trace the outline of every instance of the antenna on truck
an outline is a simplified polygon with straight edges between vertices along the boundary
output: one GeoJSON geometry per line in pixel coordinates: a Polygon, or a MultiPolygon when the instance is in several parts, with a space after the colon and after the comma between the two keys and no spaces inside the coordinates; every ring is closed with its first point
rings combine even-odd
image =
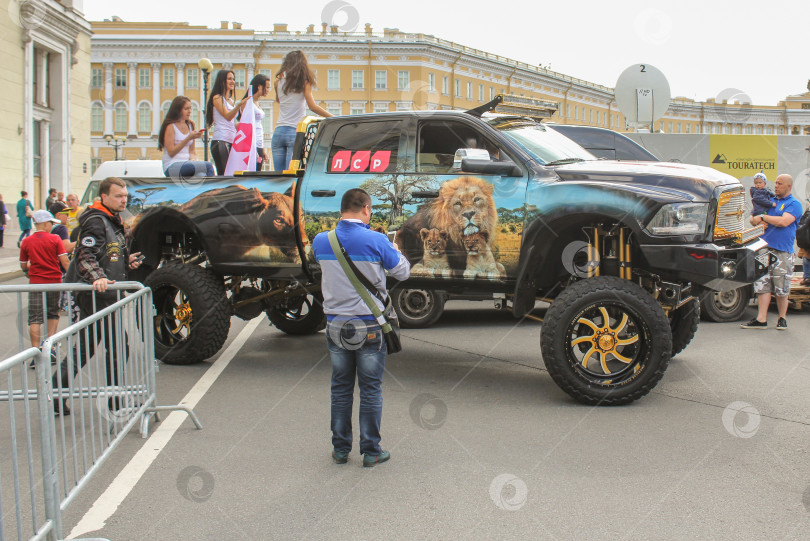
{"type": "Polygon", "coordinates": [[[465,111],[466,113],[479,118],[485,113],[493,111],[497,113],[508,114],[540,120],[550,117],[558,110],[558,103],[520,96],[499,94],[493,100],[478,107],[465,111]]]}

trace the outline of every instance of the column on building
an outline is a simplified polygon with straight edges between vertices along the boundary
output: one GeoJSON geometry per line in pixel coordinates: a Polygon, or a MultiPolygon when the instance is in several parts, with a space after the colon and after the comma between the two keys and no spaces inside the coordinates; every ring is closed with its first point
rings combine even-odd
{"type": "Polygon", "coordinates": [[[151,63],[153,79],[152,88],[152,136],[157,138],[160,125],[161,104],[160,101],[160,75],[161,63],[151,63]]]}
{"type": "Polygon", "coordinates": [[[128,68],[128,129],[127,134],[128,138],[137,138],[137,98],[136,94],[137,84],[137,62],[130,62],[127,64],[128,68]]]}
{"type": "Polygon", "coordinates": [[[42,82],[48,81],[48,76],[47,72],[48,68],[48,63],[47,61],[48,55],[47,51],[40,49],[35,49],[37,57],[37,65],[38,71],[37,78],[39,82],[37,96],[35,96],[35,102],[40,105],[49,107],[52,105],[48,103],[47,85],[42,82]]]}
{"type": "Polygon", "coordinates": [[[180,96],[184,95],[185,72],[184,71],[185,67],[185,63],[179,62],[175,64],[176,68],[176,83],[177,95],[180,96]]]}
{"type": "Polygon", "coordinates": [[[103,63],[105,87],[104,115],[104,133],[105,135],[114,133],[113,126],[113,105],[112,101],[113,97],[113,63],[103,63]]]}
{"type": "MultiPolygon", "coordinates": [[[[50,122],[44,119],[40,121],[40,179],[41,195],[43,204],[51,186],[50,179],[50,122]]],[[[35,202],[35,206],[39,206],[39,202],[35,202]]]]}
{"type": "Polygon", "coordinates": [[[249,63],[245,65],[247,69],[246,76],[246,85],[249,85],[252,80],[254,76],[255,70],[255,64],[249,63]]]}

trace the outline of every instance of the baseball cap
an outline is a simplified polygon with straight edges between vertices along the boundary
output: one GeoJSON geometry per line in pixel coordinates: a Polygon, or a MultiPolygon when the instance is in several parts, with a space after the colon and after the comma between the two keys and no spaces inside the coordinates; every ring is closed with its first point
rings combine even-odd
{"type": "Polygon", "coordinates": [[[760,172],[754,175],[754,179],[760,179],[767,182],[767,178],[765,174],[762,172],[760,172]]]}
{"type": "Polygon", "coordinates": [[[56,214],[65,210],[66,210],[67,206],[66,204],[60,201],[58,201],[49,206],[47,210],[52,214],[55,216],[56,214]]]}
{"type": "Polygon", "coordinates": [[[33,212],[32,219],[36,224],[50,222],[57,223],[61,223],[60,220],[56,219],[49,211],[45,210],[38,210],[33,212]]]}

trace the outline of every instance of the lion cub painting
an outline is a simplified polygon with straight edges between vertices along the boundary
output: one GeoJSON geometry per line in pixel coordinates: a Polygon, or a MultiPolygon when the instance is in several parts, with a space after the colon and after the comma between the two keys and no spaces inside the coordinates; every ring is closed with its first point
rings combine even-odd
{"type": "Polygon", "coordinates": [[[504,266],[500,263],[496,262],[493,255],[488,242],[489,238],[488,231],[480,230],[477,232],[463,237],[463,242],[467,255],[467,259],[466,268],[463,275],[465,279],[482,278],[493,280],[505,278],[506,274],[504,266]]]}
{"type": "Polygon", "coordinates": [[[423,258],[420,263],[414,265],[411,270],[411,274],[448,277],[451,275],[446,251],[448,235],[447,233],[436,228],[431,229],[421,228],[420,234],[424,247],[424,253],[423,258]]]}

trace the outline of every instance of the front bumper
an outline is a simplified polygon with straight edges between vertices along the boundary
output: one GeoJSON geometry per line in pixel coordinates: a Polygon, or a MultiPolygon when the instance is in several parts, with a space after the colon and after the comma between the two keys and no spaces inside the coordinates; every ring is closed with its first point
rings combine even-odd
{"type": "Polygon", "coordinates": [[[644,268],[670,281],[688,281],[716,291],[728,291],[749,285],[766,273],[769,259],[767,243],[760,238],[744,246],[725,247],[710,243],[682,245],[641,245],[640,249],[642,261],[632,265],[644,268]]]}

